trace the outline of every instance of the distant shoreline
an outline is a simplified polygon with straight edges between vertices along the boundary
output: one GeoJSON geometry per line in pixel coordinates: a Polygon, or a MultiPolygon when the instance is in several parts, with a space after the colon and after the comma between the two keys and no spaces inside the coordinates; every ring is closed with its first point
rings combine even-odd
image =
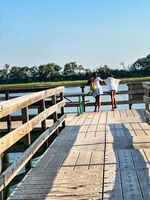
{"type": "MultiPolygon", "coordinates": [[[[13,87],[11,86],[15,87],[28,86],[35,86],[33,85],[37,86],[39,85],[39,86],[43,85],[41,86],[52,85],[50,86],[60,85],[69,86],[67,87],[72,86],[78,86],[83,84],[83,85],[87,83],[87,80],[75,80],[71,81],[64,81],[48,82],[36,82],[26,83],[10,84],[2,84],[1,83],[0,88],[7,87],[13,87]]],[[[146,77],[135,77],[131,78],[133,77],[127,78],[120,78],[120,79],[122,83],[133,82],[150,81],[150,76],[146,77]]]]}

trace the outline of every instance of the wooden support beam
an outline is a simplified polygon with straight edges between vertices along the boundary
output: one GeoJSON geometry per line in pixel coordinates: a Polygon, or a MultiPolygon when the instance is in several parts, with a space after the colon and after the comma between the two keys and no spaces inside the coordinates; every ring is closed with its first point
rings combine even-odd
{"type": "MultiPolygon", "coordinates": [[[[61,92],[60,95],[60,100],[63,101],[64,101],[64,92],[61,92]]],[[[64,107],[62,107],[61,110],[61,114],[63,117],[64,113],[64,107]]],[[[65,126],[65,120],[62,124],[63,129],[65,126]]]]}
{"type": "MultiPolygon", "coordinates": [[[[38,112],[39,113],[43,112],[45,109],[45,103],[44,99],[43,99],[39,101],[39,105],[38,112]]],[[[42,122],[41,120],[41,125],[42,131],[46,130],[46,120],[45,118],[42,122]]]]}
{"type": "MultiPolygon", "coordinates": [[[[85,96],[86,95],[82,95],[82,98],[83,110],[85,113],[85,96]]],[[[82,94],[84,94],[85,90],[85,86],[81,86],[81,90],[82,94]]]]}
{"type": "MultiPolygon", "coordinates": [[[[53,118],[54,124],[58,119],[57,112],[54,112],[53,114],[53,118]]],[[[57,103],[56,100],[56,96],[55,95],[51,97],[52,99],[52,105],[55,105],[57,103]]],[[[59,130],[57,128],[56,132],[57,136],[59,134],[59,130]]]]}
{"type": "MultiPolygon", "coordinates": [[[[21,110],[22,112],[22,122],[23,124],[29,121],[29,118],[28,107],[26,107],[21,110]]],[[[31,139],[30,132],[28,132],[26,136],[24,138],[24,144],[26,150],[31,144],[31,139]]],[[[29,160],[29,161],[25,166],[26,173],[31,169],[32,165],[32,160],[29,160]]]]}

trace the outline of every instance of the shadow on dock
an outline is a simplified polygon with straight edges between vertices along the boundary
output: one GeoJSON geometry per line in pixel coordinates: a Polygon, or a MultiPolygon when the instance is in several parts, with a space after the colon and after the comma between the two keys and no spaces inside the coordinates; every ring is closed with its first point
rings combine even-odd
{"type": "Polygon", "coordinates": [[[105,170],[103,195],[102,199],[117,200],[124,200],[122,199],[131,200],[150,200],[149,175],[149,171],[148,160],[146,157],[145,151],[141,148],[137,149],[142,146],[142,141],[138,142],[137,146],[135,146],[130,128],[126,127],[125,123],[115,125],[122,128],[114,128],[115,124],[108,124],[113,139],[112,144],[112,150],[110,144],[107,140],[107,131],[106,134],[106,143],[105,166],[105,170]],[[109,183],[106,181],[109,180],[109,183]],[[109,157],[112,156],[112,158],[109,157]]]}
{"type": "Polygon", "coordinates": [[[86,125],[77,125],[82,124],[79,117],[78,122],[63,129],[61,133],[54,141],[51,147],[47,150],[33,170],[25,177],[19,186],[9,199],[14,200],[20,199],[37,200],[47,199],[56,200],[60,199],[67,200],[86,200],[90,199],[101,200],[149,200],[149,175],[148,160],[146,157],[145,151],[141,148],[142,141],[139,140],[139,149],[138,144],[134,145],[133,134],[130,128],[130,123],[117,123],[119,124],[112,123],[94,124],[93,127],[99,125],[100,129],[106,127],[104,135],[99,131],[98,140],[94,139],[97,131],[93,132],[89,130],[90,122],[87,125],[88,129],[86,131],[86,125]],[[95,170],[89,171],[90,167],[95,170]],[[92,164],[92,158],[94,161],[92,164]]]}

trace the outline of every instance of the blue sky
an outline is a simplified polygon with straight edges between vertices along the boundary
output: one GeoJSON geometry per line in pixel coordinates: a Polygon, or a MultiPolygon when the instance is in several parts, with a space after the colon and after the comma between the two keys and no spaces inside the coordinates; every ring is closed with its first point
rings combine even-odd
{"type": "Polygon", "coordinates": [[[66,62],[74,61],[88,68],[94,68],[106,64],[113,68],[121,67],[119,63],[124,62],[126,66],[132,63],[137,59],[141,57],[144,57],[150,53],[150,0],[0,0],[0,66],[2,66],[6,63],[13,65],[29,66],[38,65],[50,62],[54,62],[63,66],[66,62]]]}

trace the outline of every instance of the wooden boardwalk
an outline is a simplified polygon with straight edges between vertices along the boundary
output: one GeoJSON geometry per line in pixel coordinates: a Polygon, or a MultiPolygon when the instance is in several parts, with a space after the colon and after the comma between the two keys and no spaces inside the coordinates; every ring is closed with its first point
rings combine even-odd
{"type": "Polygon", "coordinates": [[[33,199],[38,200],[62,200],[96,200],[100,199],[107,200],[150,200],[150,177],[149,173],[150,163],[150,126],[145,122],[143,110],[117,110],[115,111],[97,113],[84,113],[84,115],[67,117],[67,125],[61,132],[50,147],[41,158],[35,167],[29,171],[27,175],[12,194],[9,199],[11,200],[20,199],[29,200],[33,199]]]}

